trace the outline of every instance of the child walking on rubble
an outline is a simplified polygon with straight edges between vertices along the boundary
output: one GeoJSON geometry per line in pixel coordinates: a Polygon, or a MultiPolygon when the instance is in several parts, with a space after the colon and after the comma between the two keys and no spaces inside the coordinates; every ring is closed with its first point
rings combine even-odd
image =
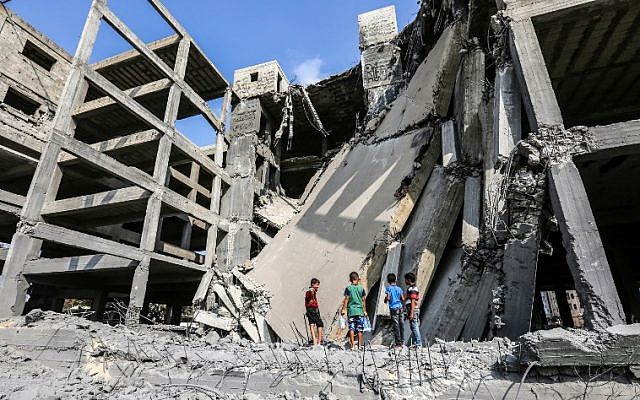
{"type": "Polygon", "coordinates": [[[388,305],[392,322],[395,344],[398,347],[402,347],[404,340],[404,331],[403,308],[404,295],[402,289],[397,286],[397,278],[395,274],[391,273],[387,277],[387,282],[388,284],[385,290],[386,295],[384,300],[388,305]]]}
{"type": "Polygon", "coordinates": [[[317,296],[317,292],[321,282],[316,278],[312,278],[310,284],[309,290],[305,294],[305,303],[306,313],[311,333],[313,345],[317,345],[322,343],[324,325],[320,314],[317,296]]]}
{"type": "Polygon", "coordinates": [[[355,335],[357,331],[359,349],[364,347],[363,339],[364,325],[364,319],[367,315],[366,308],[366,294],[365,290],[359,283],[359,276],[357,272],[351,272],[349,276],[350,284],[344,289],[344,298],[341,313],[344,317],[346,314],[348,321],[350,346],[353,351],[355,348],[355,335]]]}
{"type": "Polygon", "coordinates": [[[420,331],[420,319],[419,321],[420,310],[418,305],[419,297],[419,289],[415,286],[416,282],[416,275],[410,271],[409,273],[405,274],[405,282],[407,289],[405,299],[405,305],[406,317],[410,323],[410,328],[415,341],[415,345],[418,347],[422,347],[422,343],[420,331]]]}

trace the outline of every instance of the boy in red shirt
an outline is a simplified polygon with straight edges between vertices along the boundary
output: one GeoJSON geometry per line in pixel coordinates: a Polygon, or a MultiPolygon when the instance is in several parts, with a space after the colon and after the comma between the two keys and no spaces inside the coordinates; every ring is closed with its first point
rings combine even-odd
{"type": "Polygon", "coordinates": [[[324,325],[320,315],[317,297],[317,292],[321,283],[317,278],[313,278],[310,283],[310,287],[305,294],[305,303],[306,313],[312,337],[313,345],[317,345],[322,343],[324,325]]]}
{"type": "Polygon", "coordinates": [[[418,305],[419,299],[419,290],[416,286],[416,281],[417,279],[415,273],[410,272],[405,275],[405,283],[407,287],[407,291],[405,297],[405,307],[406,317],[410,322],[410,328],[415,340],[415,345],[418,347],[422,347],[422,341],[420,331],[420,310],[418,305]]]}

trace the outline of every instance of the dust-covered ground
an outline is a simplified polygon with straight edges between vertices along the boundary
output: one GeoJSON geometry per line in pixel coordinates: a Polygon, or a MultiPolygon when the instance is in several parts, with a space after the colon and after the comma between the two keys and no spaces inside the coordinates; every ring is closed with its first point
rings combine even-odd
{"type": "Polygon", "coordinates": [[[436,342],[428,348],[396,350],[381,346],[368,346],[365,351],[347,351],[342,344],[310,347],[287,344],[256,344],[231,336],[219,339],[212,334],[203,338],[162,331],[159,327],[141,326],[135,329],[119,326],[113,327],[68,315],[45,312],[34,316],[13,318],[0,321],[0,399],[303,399],[547,399],[607,399],[625,399],[640,398],[640,386],[624,371],[616,370],[544,374],[533,369],[521,384],[522,372],[509,372],[503,361],[517,355],[518,347],[503,340],[480,343],[456,343],[436,342]]]}

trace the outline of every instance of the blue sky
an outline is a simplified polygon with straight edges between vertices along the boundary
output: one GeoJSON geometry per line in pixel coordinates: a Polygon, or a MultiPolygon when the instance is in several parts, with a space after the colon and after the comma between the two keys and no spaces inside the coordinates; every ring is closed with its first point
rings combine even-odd
{"type": "MultiPolygon", "coordinates": [[[[359,62],[357,14],[388,5],[395,5],[400,29],[413,20],[418,7],[417,0],[176,0],[163,0],[164,4],[185,27],[227,79],[231,81],[235,69],[275,59],[280,63],[289,78],[300,83],[306,83],[343,71],[359,62]]],[[[90,0],[11,0],[7,6],[70,53],[74,53],[90,4],[90,0]]],[[[170,29],[148,4],[147,0],[109,0],[109,5],[145,42],[159,39],[172,33],[170,29]]],[[[92,61],[96,61],[129,49],[128,45],[107,28],[101,30],[92,61]]],[[[193,131],[186,134],[200,146],[214,142],[210,135],[198,134],[199,122],[186,122],[183,127],[193,131]]]]}

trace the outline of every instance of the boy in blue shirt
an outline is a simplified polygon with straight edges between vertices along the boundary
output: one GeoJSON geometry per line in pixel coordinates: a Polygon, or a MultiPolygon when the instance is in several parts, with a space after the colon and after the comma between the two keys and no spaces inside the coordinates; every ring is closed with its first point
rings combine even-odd
{"type": "Polygon", "coordinates": [[[395,274],[391,273],[387,277],[387,282],[388,284],[385,289],[386,295],[384,301],[388,304],[392,321],[395,343],[396,346],[400,347],[403,345],[404,337],[403,305],[404,299],[403,290],[397,286],[397,278],[395,274]]]}

